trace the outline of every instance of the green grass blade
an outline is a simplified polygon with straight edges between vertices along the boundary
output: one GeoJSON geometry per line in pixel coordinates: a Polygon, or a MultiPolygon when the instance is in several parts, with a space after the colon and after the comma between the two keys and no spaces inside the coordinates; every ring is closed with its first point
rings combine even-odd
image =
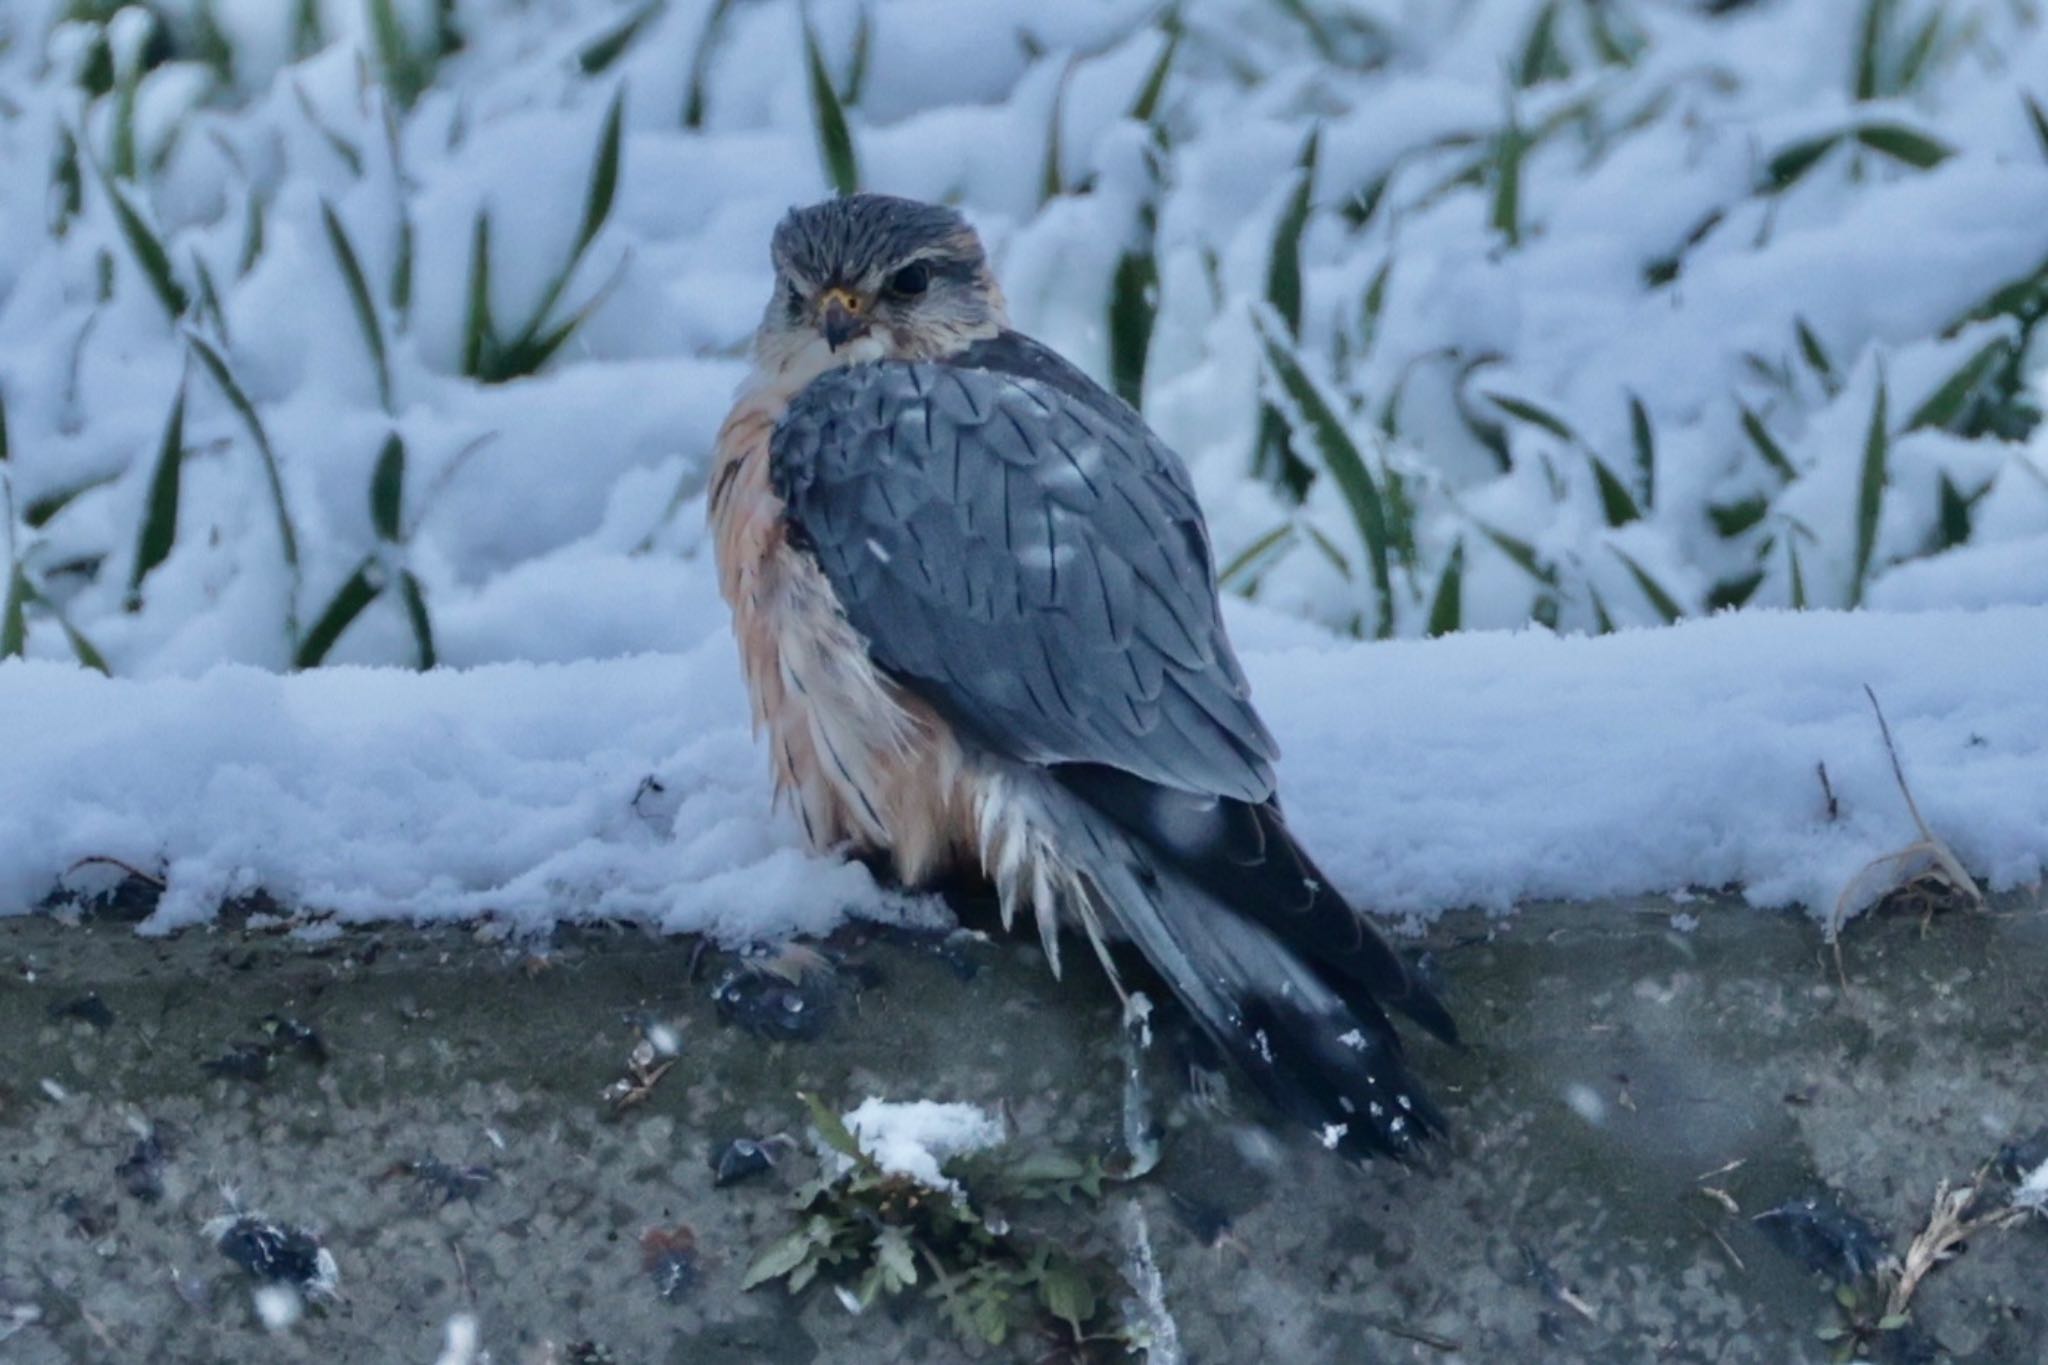
{"type": "Polygon", "coordinates": [[[474,222],[466,295],[461,369],[467,377],[487,380],[495,370],[498,347],[490,306],[490,217],[487,209],[479,212],[474,222]]]}
{"type": "Polygon", "coordinates": [[[120,233],[132,253],[146,280],[169,316],[175,321],[189,310],[191,297],[175,277],[170,259],[164,245],[117,186],[109,179],[104,184],[114,210],[120,233]]]}
{"type": "Polygon", "coordinates": [[[691,129],[701,128],[706,114],[706,96],[712,61],[734,0],[716,0],[706,17],[693,53],[689,81],[687,86],[681,120],[684,127],[691,129]]]}
{"type": "Polygon", "coordinates": [[[398,227],[398,245],[389,286],[389,298],[397,329],[402,334],[407,329],[413,292],[415,252],[415,232],[410,214],[401,209],[398,227]]]}
{"type": "Polygon", "coordinates": [[[1297,180],[1275,225],[1266,281],[1266,300],[1286,325],[1289,339],[1299,338],[1302,315],[1302,283],[1301,244],[1311,210],[1315,171],[1319,155],[1320,128],[1312,128],[1297,160],[1297,180]]]}
{"type": "Polygon", "coordinates": [[[623,93],[621,89],[614,96],[603,123],[586,200],[584,215],[576,246],[571,258],[571,268],[605,224],[612,209],[622,169],[623,123],[623,93]]]}
{"type": "Polygon", "coordinates": [[[1145,370],[1156,317],[1159,283],[1157,261],[1149,242],[1143,247],[1125,252],[1119,260],[1112,282],[1109,315],[1110,369],[1113,390],[1134,408],[1141,408],[1145,370]]]}
{"type": "Polygon", "coordinates": [[[1719,536],[1725,539],[1736,538],[1762,522],[1769,509],[1768,499],[1761,494],[1727,503],[1709,503],[1706,509],[1709,518],[1719,536]]]}
{"type": "Polygon", "coordinates": [[[111,670],[104,656],[88,637],[79,631],[65,615],[52,609],[52,613],[72,649],[74,656],[81,665],[105,676],[111,676],[111,670]]]}
{"type": "Polygon", "coordinates": [[[360,329],[373,364],[381,407],[388,413],[392,408],[390,367],[382,325],[359,258],[332,203],[323,198],[321,208],[327,236],[340,269],[360,329]]]}
{"type": "Polygon", "coordinates": [[[1611,615],[1607,609],[1603,598],[1596,588],[1589,583],[1587,588],[1595,616],[1595,633],[1599,635],[1607,635],[1615,633],[1616,627],[1611,615]]]}
{"type": "Polygon", "coordinates": [[[1685,614],[1679,605],[1635,559],[1617,547],[1609,545],[1609,549],[1623,562],[1653,608],[1667,625],[1675,622],[1685,614]]]}
{"type": "Polygon", "coordinates": [[[1947,17],[1942,7],[1937,6],[1929,10],[1922,24],[1903,51],[1893,82],[1895,94],[1911,94],[1930,70],[1930,62],[1941,45],[1947,17]]]}
{"type": "Polygon", "coordinates": [[[211,271],[204,259],[195,251],[191,258],[193,275],[197,283],[197,305],[195,316],[202,322],[210,321],[216,333],[224,342],[228,340],[228,326],[223,304],[211,271]]]}
{"type": "Polygon", "coordinates": [[[296,0],[293,12],[291,49],[295,60],[302,60],[316,54],[325,43],[320,16],[319,0],[296,0]]]}
{"type": "Polygon", "coordinates": [[[1905,431],[1929,428],[1950,429],[1963,414],[1970,400],[1979,390],[1997,365],[2006,358],[2010,346],[2006,338],[1998,337],[1990,341],[1971,356],[1918,407],[1906,423],[1905,431]]]}
{"type": "Polygon", "coordinates": [[[258,451],[273,505],[283,557],[296,583],[299,560],[297,539],[286,501],[279,462],[258,413],[220,354],[202,337],[188,330],[186,340],[246,427],[258,451]]]}
{"type": "Polygon", "coordinates": [[[182,378],[158,448],[128,586],[127,604],[132,611],[140,605],[140,588],[145,577],[168,557],[176,539],[180,496],[187,386],[182,378]]]}
{"type": "Polygon", "coordinates": [[[1587,457],[1596,479],[1607,524],[1617,528],[1641,518],[1641,511],[1627,488],[1600,458],[1589,453],[1587,457]]]}
{"type": "Polygon", "coordinates": [[[1311,544],[1339,573],[1346,582],[1353,581],[1354,571],[1348,556],[1341,551],[1330,538],[1312,523],[1304,521],[1301,525],[1311,544]]]}
{"type": "Polygon", "coordinates": [[[1786,146],[1773,155],[1766,164],[1761,188],[1767,193],[1779,193],[1792,187],[1819,163],[1825,156],[1842,142],[1844,134],[1831,133],[1797,141],[1786,146]]]}
{"type": "Polygon", "coordinates": [[[1369,283],[1361,304],[1361,355],[1369,355],[1377,339],[1380,321],[1383,314],[1393,261],[1391,255],[1376,271],[1369,283]]]}
{"type": "Polygon", "coordinates": [[[303,85],[294,79],[292,86],[296,101],[308,122],[319,132],[327,145],[348,167],[354,177],[360,178],[363,172],[363,158],[360,150],[331,127],[320,114],[303,85]]]}
{"type": "Polygon", "coordinates": [[[1489,222],[1511,248],[1519,246],[1521,238],[1520,187],[1522,162],[1532,142],[1511,115],[1507,124],[1496,137],[1489,168],[1492,180],[1489,222]]]}
{"type": "Polygon", "coordinates": [[[437,655],[431,623],[422,587],[414,574],[408,570],[400,572],[401,595],[415,639],[419,669],[423,672],[437,667],[437,655]]]}
{"type": "Polygon", "coordinates": [[[1642,490],[1642,504],[1645,509],[1655,507],[1656,485],[1656,467],[1654,430],[1646,408],[1639,397],[1631,391],[1629,400],[1631,435],[1639,482],[1642,490]]]}
{"type": "Polygon", "coordinates": [[[379,537],[386,542],[396,543],[402,540],[402,495],[407,456],[404,441],[398,432],[392,431],[386,439],[374,467],[370,488],[370,509],[373,525],[379,537]]]}
{"type": "Polygon", "coordinates": [[[109,157],[111,174],[116,179],[133,182],[138,172],[137,140],[135,127],[136,111],[136,96],[139,74],[131,72],[118,82],[114,95],[115,103],[112,119],[112,143],[109,157]]]}
{"type": "Polygon", "coordinates": [[[410,108],[433,79],[432,61],[417,53],[399,17],[393,0],[368,0],[373,42],[385,85],[400,108],[410,108]]]}
{"type": "Polygon", "coordinates": [[[1969,540],[1972,528],[1973,500],[1961,493],[1945,470],[1939,476],[1939,518],[1936,545],[1936,551],[1946,550],[1965,543],[1969,540]]]}
{"type": "Polygon", "coordinates": [[[1060,197],[1063,192],[1062,161],[1063,157],[1062,120],[1066,89],[1077,63],[1070,60],[1062,71],[1051,102],[1040,175],[1039,201],[1042,205],[1060,197]]]}
{"type": "Polygon", "coordinates": [[[1583,446],[1574,429],[1560,417],[1535,403],[1508,395],[1490,391],[1484,395],[1503,411],[1516,419],[1535,426],[1572,445],[1583,446]]]}
{"type": "Polygon", "coordinates": [[[841,93],[842,103],[847,107],[858,107],[865,86],[870,66],[873,31],[872,14],[869,5],[863,4],[858,13],[847,78],[841,93]]]}
{"type": "Polygon", "coordinates": [[[1461,630],[1462,610],[1462,578],[1464,555],[1463,539],[1456,541],[1440,575],[1428,617],[1427,634],[1432,637],[1447,635],[1461,630]]]}
{"type": "Polygon", "coordinates": [[[69,487],[51,492],[29,502],[22,512],[22,522],[31,529],[40,529],[51,521],[66,506],[83,494],[116,481],[120,476],[119,471],[89,478],[69,487]]]}
{"type": "Polygon", "coordinates": [[[1808,609],[1809,602],[1795,540],[1788,534],[1786,541],[1790,573],[1790,606],[1796,610],[1808,609]]]}
{"type": "Polygon", "coordinates": [[[1884,490],[1888,475],[1889,432],[1887,422],[1888,397],[1885,381],[1880,374],[1866,438],[1858,493],[1854,568],[1849,606],[1860,606],[1875,543],[1884,490]]]}
{"type": "Polygon", "coordinates": [[[1737,609],[1746,604],[1761,584],[1765,576],[1763,570],[1757,569],[1717,582],[1710,591],[1705,605],[1709,614],[1725,610],[1737,609]]]}
{"type": "Polygon", "coordinates": [[[1327,62],[1333,62],[1338,56],[1334,39],[1314,10],[1308,0],[1275,0],[1276,5],[1302,26],[1320,57],[1327,62]]]}
{"type": "Polygon", "coordinates": [[[1796,471],[1785,451],[1771,435],[1761,417],[1746,405],[1741,405],[1740,418],[1744,432],[1765,462],[1787,482],[1797,478],[1796,471]]]}
{"type": "Polygon", "coordinates": [[[379,595],[380,589],[371,581],[371,560],[364,560],[344,582],[315,621],[294,656],[294,668],[304,670],[319,666],[344,632],[379,595]]]}
{"type": "Polygon", "coordinates": [[[632,44],[649,22],[666,7],[666,0],[648,0],[611,30],[585,46],[578,54],[577,65],[585,76],[595,76],[609,68],[632,44]]]}
{"type": "Polygon", "coordinates": [[[67,233],[71,222],[81,212],[83,204],[84,180],[77,142],[68,129],[60,126],[57,136],[58,151],[53,163],[51,192],[52,214],[51,230],[54,236],[61,238],[67,233]]]}
{"type": "Polygon", "coordinates": [[[1905,126],[1892,124],[1870,124],[1857,129],[1856,138],[1863,145],[1903,164],[1919,169],[1931,169],[1954,154],[1954,149],[1938,139],[1905,126]]]}
{"type": "Polygon", "coordinates": [[[1184,30],[1176,9],[1168,12],[1161,22],[1161,27],[1168,37],[1158,57],[1149,71],[1128,113],[1128,117],[1137,122],[1150,124],[1155,116],[1176,57],[1184,30]]]}
{"type": "Polygon", "coordinates": [[[237,277],[245,277],[263,253],[265,238],[265,204],[253,187],[249,194],[245,211],[243,236],[237,262],[237,277]]]}
{"type": "Polygon", "coordinates": [[[1234,588],[1243,580],[1255,579],[1254,569],[1263,567],[1269,556],[1274,560],[1294,545],[1295,529],[1292,522],[1284,521],[1256,539],[1227,563],[1218,574],[1219,586],[1234,588]]]}
{"type": "Polygon", "coordinates": [[[0,463],[6,463],[10,457],[7,411],[4,386],[0,386],[0,463]]]}
{"type": "Polygon", "coordinates": [[[841,196],[857,193],[860,183],[855,147],[843,106],[827,69],[807,8],[801,22],[814,127],[827,180],[841,196]]]}
{"type": "Polygon", "coordinates": [[[1379,598],[1379,637],[1391,633],[1393,601],[1390,564],[1391,533],[1385,504],[1361,452],[1288,347],[1261,320],[1259,330],[1269,368],[1304,421],[1326,471],[1333,477],[1351,512],[1367,552],[1373,582],[1379,598]]]}
{"type": "Polygon", "coordinates": [[[1514,71],[1515,84],[1523,88],[1535,86],[1545,81],[1569,76],[1570,69],[1558,45],[1556,33],[1559,6],[1556,0],[1548,0],[1538,12],[1532,24],[1514,71]]]}
{"type": "Polygon", "coordinates": [[[1865,0],[1862,18],[1859,26],[1852,85],[1854,97],[1860,101],[1872,100],[1884,93],[1883,58],[1896,0],[1865,0]]]}
{"type": "Polygon", "coordinates": [[[1554,567],[1543,563],[1532,545],[1527,542],[1475,519],[1474,524],[1503,554],[1537,582],[1553,588],[1558,582],[1554,567]]]}
{"type": "Polygon", "coordinates": [[[1803,357],[1818,379],[1825,393],[1831,397],[1840,392],[1841,381],[1831,358],[1817,336],[1803,317],[1795,317],[1795,332],[1798,346],[1803,357]]]}
{"type": "Polygon", "coordinates": [[[2048,158],[2048,114],[2030,92],[2023,92],[2022,97],[2044,158],[2048,158]]]}
{"type": "Polygon", "coordinates": [[[4,603],[0,603],[0,659],[23,657],[25,653],[26,633],[26,608],[31,589],[22,566],[18,563],[11,566],[4,603]]]}

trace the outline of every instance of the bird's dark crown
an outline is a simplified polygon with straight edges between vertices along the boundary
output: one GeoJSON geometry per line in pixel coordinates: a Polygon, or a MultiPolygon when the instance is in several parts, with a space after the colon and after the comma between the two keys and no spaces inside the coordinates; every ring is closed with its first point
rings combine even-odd
{"type": "Polygon", "coordinates": [[[861,193],[790,210],[775,230],[770,249],[777,268],[818,285],[855,284],[916,258],[923,258],[935,274],[952,274],[964,279],[977,275],[986,263],[978,237],[960,214],[946,206],[892,196],[861,193]]]}

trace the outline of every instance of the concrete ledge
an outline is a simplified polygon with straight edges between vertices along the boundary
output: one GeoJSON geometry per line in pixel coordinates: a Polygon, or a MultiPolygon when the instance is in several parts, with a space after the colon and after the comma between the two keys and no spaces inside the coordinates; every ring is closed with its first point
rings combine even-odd
{"type": "MultiPolygon", "coordinates": [[[[738,1289],[751,1256],[791,1225],[787,1192],[812,1166],[802,1153],[759,1180],[714,1189],[710,1156],[725,1139],[804,1129],[799,1089],[849,1107],[869,1094],[1006,1104],[1023,1136],[1078,1151],[1113,1151],[1123,1121],[1116,1003],[1092,970],[1052,982],[1035,948],[1004,941],[959,946],[845,935],[816,1038],[772,1042],[722,1018],[711,997],[725,957],[625,930],[563,933],[542,960],[476,930],[356,929],[318,943],[238,926],[145,941],[120,924],[0,919],[0,1331],[6,1361],[434,1361],[450,1314],[473,1311],[495,1362],[957,1361],[966,1353],[927,1306],[909,1297],[851,1317],[828,1292],[738,1289]],[[256,1321],[247,1279],[200,1229],[228,1208],[223,1185],[246,1206],[318,1232],[338,1262],[343,1297],[275,1336],[256,1321]],[[674,1023],[682,1053],[643,1101],[614,1117],[601,1092],[622,1075],[640,1016],[674,1023]],[[695,1234],[694,1282],[665,1300],[644,1267],[643,1234],[681,1226],[695,1234]],[[157,1124],[169,1139],[159,1198],[144,1203],[116,1171],[138,1141],[132,1123],[157,1124]],[[315,1029],[327,1060],[258,1027],[273,1013],[315,1029]]],[[[1708,901],[1527,908],[1506,922],[1451,915],[1428,938],[1471,1043],[1461,1055],[1417,1038],[1413,1050],[1457,1129],[1439,1169],[1345,1168],[1309,1143],[1262,1138],[1249,1100],[1219,1118],[1188,1100],[1170,1040],[1148,1055],[1165,1156],[1156,1171],[1060,1218],[1062,1238],[1115,1251],[1121,1205],[1143,1211],[1188,1361],[1585,1361],[1770,1362],[1830,1359],[1817,1330],[1850,1323],[1825,1281],[1765,1235],[1752,1216],[1815,1189],[1830,1191],[1896,1252],[1924,1223],[1938,1180],[1965,1181],[2000,1149],[2048,1121],[2048,915],[2010,901],[1987,914],[1876,918],[1851,927],[1845,993],[1810,921],[1708,901]]],[[[1910,1329],[1873,1335],[1871,1356],[2033,1363],[2048,1358],[2048,1219],[1983,1237],[1920,1286],[1910,1329]]],[[[1036,1358],[1046,1344],[1027,1340],[991,1358],[1036,1358]]]]}

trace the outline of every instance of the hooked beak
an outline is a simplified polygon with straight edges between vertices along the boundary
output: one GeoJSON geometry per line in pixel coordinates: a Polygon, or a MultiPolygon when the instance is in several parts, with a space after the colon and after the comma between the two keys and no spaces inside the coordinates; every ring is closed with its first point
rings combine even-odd
{"type": "Polygon", "coordinates": [[[830,349],[835,352],[851,341],[868,333],[868,323],[862,312],[860,300],[848,289],[834,288],[824,294],[820,308],[820,327],[830,349]]]}

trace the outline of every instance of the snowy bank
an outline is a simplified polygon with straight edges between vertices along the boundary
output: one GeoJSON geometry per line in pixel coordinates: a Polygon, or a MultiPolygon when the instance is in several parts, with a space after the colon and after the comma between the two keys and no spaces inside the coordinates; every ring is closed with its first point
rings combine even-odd
{"type": "MultiPolygon", "coordinates": [[[[2048,607],[1898,614],[1752,613],[1596,638],[1494,632],[1412,643],[1345,644],[1277,614],[1245,606],[1232,613],[1258,699],[1283,744],[1282,786],[1292,817],[1331,875],[1362,904],[1399,915],[1536,897],[1588,898],[1739,883],[1758,904],[1802,903],[1824,915],[1860,867],[1915,838],[1862,687],[1880,697],[1923,814],[1975,874],[1999,890],[2040,881],[2048,849],[2048,607]],[[1832,818],[1816,767],[1823,763],[1837,802],[1832,818]]],[[[263,888],[281,902],[354,920],[499,915],[525,927],[609,915],[734,939],[829,927],[845,913],[930,913],[878,890],[861,867],[807,856],[791,820],[771,816],[765,757],[751,741],[731,646],[719,635],[684,654],[434,672],[332,668],[288,676],[232,665],[191,678],[111,680],[58,664],[0,664],[0,911],[26,912],[83,859],[113,858],[166,879],[152,929],[207,920],[223,898],[263,888]]]]}

